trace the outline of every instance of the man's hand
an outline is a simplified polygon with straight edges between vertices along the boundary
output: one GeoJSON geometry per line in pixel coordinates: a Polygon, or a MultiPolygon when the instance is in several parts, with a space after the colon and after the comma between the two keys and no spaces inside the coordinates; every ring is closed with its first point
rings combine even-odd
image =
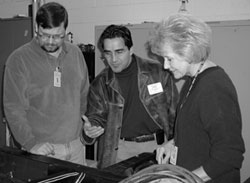
{"type": "Polygon", "coordinates": [[[103,134],[104,132],[104,128],[103,128],[100,126],[92,126],[88,119],[85,115],[82,115],[82,119],[84,120],[84,124],[83,128],[86,135],[91,138],[96,138],[103,134]]]}
{"type": "Polygon", "coordinates": [[[35,154],[48,156],[49,155],[53,155],[55,154],[53,145],[52,145],[49,143],[39,143],[41,144],[36,144],[35,147],[34,145],[30,151],[31,153],[35,154]]]}

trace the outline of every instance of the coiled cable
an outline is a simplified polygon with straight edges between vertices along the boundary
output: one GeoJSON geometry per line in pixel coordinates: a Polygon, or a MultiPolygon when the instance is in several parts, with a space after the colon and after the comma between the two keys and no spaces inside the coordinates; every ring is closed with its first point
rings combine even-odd
{"type": "Polygon", "coordinates": [[[190,171],[186,169],[179,166],[168,164],[162,164],[160,165],[153,165],[149,167],[145,168],[131,176],[119,182],[120,183],[204,183],[201,179],[190,171]]]}

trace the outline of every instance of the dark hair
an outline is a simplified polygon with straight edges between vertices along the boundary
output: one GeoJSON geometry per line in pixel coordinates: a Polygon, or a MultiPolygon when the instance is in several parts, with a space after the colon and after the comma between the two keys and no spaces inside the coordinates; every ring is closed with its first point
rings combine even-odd
{"type": "Polygon", "coordinates": [[[103,44],[105,39],[120,38],[122,38],[123,39],[125,44],[128,48],[129,50],[133,45],[133,43],[130,30],[126,27],[121,25],[114,25],[112,24],[105,28],[105,29],[101,35],[98,42],[98,47],[100,50],[101,52],[103,49],[103,44]]]}
{"type": "Polygon", "coordinates": [[[36,16],[36,22],[39,28],[40,25],[43,28],[51,28],[58,27],[62,24],[60,23],[64,23],[64,28],[66,29],[68,25],[68,15],[67,11],[61,4],[54,2],[50,2],[41,6],[38,10],[36,16]]]}

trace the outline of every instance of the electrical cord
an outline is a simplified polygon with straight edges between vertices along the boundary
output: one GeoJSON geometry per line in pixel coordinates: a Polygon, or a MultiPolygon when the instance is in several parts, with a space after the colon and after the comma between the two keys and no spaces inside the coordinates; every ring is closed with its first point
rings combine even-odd
{"type": "Polygon", "coordinates": [[[201,179],[190,171],[186,170],[186,169],[179,166],[168,164],[162,164],[160,165],[153,165],[144,169],[125,179],[119,182],[120,183],[204,183],[201,179]]]}

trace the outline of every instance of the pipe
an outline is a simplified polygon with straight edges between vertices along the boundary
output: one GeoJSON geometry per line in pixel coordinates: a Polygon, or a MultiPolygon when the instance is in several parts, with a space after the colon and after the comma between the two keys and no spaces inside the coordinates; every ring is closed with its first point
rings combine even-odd
{"type": "Polygon", "coordinates": [[[37,30],[36,19],[36,14],[39,8],[44,4],[45,4],[45,0],[32,0],[32,22],[33,36],[35,35],[37,30]]]}

